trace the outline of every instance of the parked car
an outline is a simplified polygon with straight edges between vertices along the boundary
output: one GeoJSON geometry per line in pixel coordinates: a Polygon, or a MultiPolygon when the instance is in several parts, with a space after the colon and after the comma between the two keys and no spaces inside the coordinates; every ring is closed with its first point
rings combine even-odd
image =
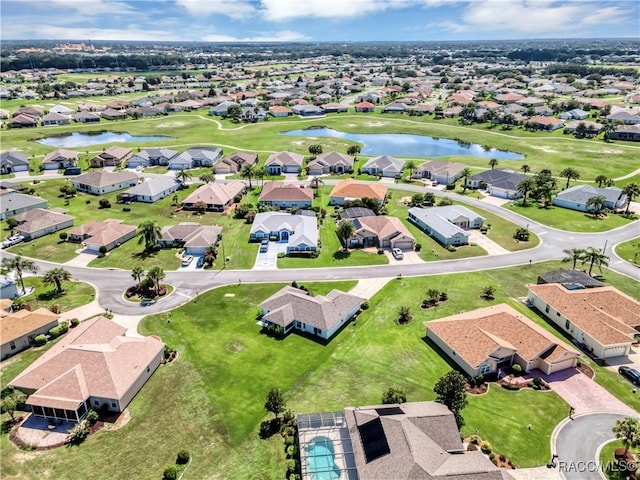
{"type": "Polygon", "coordinates": [[[261,241],[260,248],[260,253],[265,253],[268,251],[269,243],[268,239],[264,239],[261,241]]]}
{"type": "Polygon", "coordinates": [[[7,248],[17,244],[25,240],[25,237],[22,235],[14,235],[9,237],[2,242],[2,248],[7,248]]]}
{"type": "Polygon", "coordinates": [[[392,255],[398,260],[404,259],[403,258],[403,253],[401,249],[397,248],[393,248],[392,251],[392,255]]]}
{"type": "Polygon", "coordinates": [[[193,260],[193,256],[189,255],[183,257],[182,264],[182,266],[186,267],[186,266],[190,265],[193,260]]]}
{"type": "Polygon", "coordinates": [[[626,366],[622,366],[618,368],[618,372],[636,386],[640,386],[640,372],[637,370],[626,366]]]}
{"type": "Polygon", "coordinates": [[[198,268],[202,268],[204,265],[204,258],[203,256],[199,256],[197,262],[196,267],[198,268]]]}
{"type": "Polygon", "coordinates": [[[64,175],[79,175],[83,172],[82,171],[80,167],[66,167],[64,171],[64,175]]]}

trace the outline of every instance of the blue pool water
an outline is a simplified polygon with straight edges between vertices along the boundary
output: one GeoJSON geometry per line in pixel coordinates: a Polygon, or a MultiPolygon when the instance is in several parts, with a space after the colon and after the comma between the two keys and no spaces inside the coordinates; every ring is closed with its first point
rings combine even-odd
{"type": "Polygon", "coordinates": [[[461,141],[409,134],[356,134],[346,133],[327,128],[311,128],[280,132],[280,135],[312,137],[325,137],[342,138],[363,144],[361,155],[372,156],[387,155],[404,157],[437,157],[457,155],[464,155],[485,158],[491,158],[511,160],[520,160],[525,157],[517,153],[490,148],[477,144],[467,143],[461,141]]]}
{"type": "Polygon", "coordinates": [[[328,438],[320,436],[315,438],[307,445],[306,450],[309,474],[310,472],[312,480],[337,480],[341,475],[340,470],[336,465],[334,461],[334,449],[333,442],[328,438]]]}
{"type": "Polygon", "coordinates": [[[61,148],[70,148],[87,146],[115,142],[121,143],[140,142],[165,140],[173,137],[161,136],[134,136],[125,132],[107,132],[92,132],[84,133],[74,132],[70,134],[56,135],[37,140],[38,143],[49,146],[61,148]]]}

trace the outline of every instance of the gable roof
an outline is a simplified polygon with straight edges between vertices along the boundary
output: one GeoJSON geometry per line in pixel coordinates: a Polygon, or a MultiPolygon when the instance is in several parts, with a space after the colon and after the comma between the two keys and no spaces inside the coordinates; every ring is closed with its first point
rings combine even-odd
{"type": "Polygon", "coordinates": [[[30,311],[25,309],[6,315],[0,317],[0,337],[3,344],[6,344],[58,320],[60,315],[53,313],[45,308],[40,308],[34,311],[30,311]]]}
{"type": "Polygon", "coordinates": [[[29,164],[27,155],[21,152],[13,151],[7,151],[0,153],[0,164],[4,166],[12,166],[27,165],[29,164]]]}
{"type": "Polygon", "coordinates": [[[319,155],[307,165],[309,169],[316,165],[332,167],[331,166],[341,165],[349,167],[353,167],[354,161],[354,157],[349,155],[334,151],[329,152],[325,153],[319,155]]]}
{"type": "Polygon", "coordinates": [[[246,184],[241,181],[234,181],[223,184],[217,183],[208,183],[201,186],[182,201],[183,204],[194,204],[202,202],[208,205],[226,205],[233,200],[236,196],[241,194],[246,188],[246,184]]]}
{"type": "Polygon", "coordinates": [[[101,246],[106,246],[113,242],[122,238],[131,233],[136,233],[137,227],[123,224],[118,221],[112,221],[106,220],[104,221],[90,221],[73,229],[68,232],[69,235],[76,235],[82,237],[88,237],[85,243],[101,246]]]}
{"type": "Polygon", "coordinates": [[[61,160],[77,160],[78,158],[79,152],[71,150],[65,149],[58,149],[48,153],[43,160],[43,164],[48,163],[54,163],[61,160]]]}
{"type": "Polygon", "coordinates": [[[318,236],[317,219],[315,216],[303,215],[294,215],[282,212],[261,212],[255,216],[251,229],[251,235],[260,232],[264,233],[277,232],[284,229],[294,233],[289,234],[288,245],[292,247],[300,245],[317,246],[318,242],[318,236]]]}
{"type": "Polygon", "coordinates": [[[202,225],[195,223],[185,222],[180,224],[164,227],[161,231],[160,240],[164,242],[171,242],[176,241],[183,242],[185,247],[189,247],[193,248],[200,247],[206,247],[210,245],[215,245],[218,241],[223,228],[217,225],[209,226],[202,225]]]}
{"type": "Polygon", "coordinates": [[[368,169],[375,168],[384,171],[401,172],[404,166],[405,161],[391,156],[385,155],[375,157],[368,160],[362,167],[362,169],[368,169]]]}
{"type": "Polygon", "coordinates": [[[574,185],[560,192],[555,196],[556,198],[582,204],[586,204],[591,197],[602,196],[609,202],[615,203],[622,199],[623,197],[626,198],[621,189],[617,187],[611,187],[601,188],[588,185],[574,185]]]}
{"type": "Polygon", "coordinates": [[[508,169],[502,169],[498,168],[484,171],[469,177],[468,181],[475,181],[487,183],[487,184],[498,188],[502,188],[510,190],[515,190],[520,182],[525,178],[527,178],[527,175],[508,169]]]}
{"type": "Polygon", "coordinates": [[[366,198],[372,198],[381,201],[383,201],[387,193],[387,187],[377,183],[364,183],[350,178],[341,181],[334,187],[330,194],[330,197],[347,198],[355,198],[359,199],[366,198]]]}
{"type": "Polygon", "coordinates": [[[286,151],[270,154],[266,161],[265,166],[273,165],[288,166],[302,166],[304,156],[300,154],[292,152],[286,151]]]}
{"type": "Polygon", "coordinates": [[[133,172],[126,170],[120,170],[122,171],[113,172],[103,171],[89,172],[78,176],[73,179],[73,184],[81,184],[96,188],[105,187],[129,181],[138,181],[138,176],[133,172]]]}
{"type": "Polygon", "coordinates": [[[23,232],[30,233],[63,223],[74,220],[74,217],[57,211],[39,208],[35,208],[16,216],[16,220],[21,223],[17,228],[18,231],[23,232]]]}
{"type": "Polygon", "coordinates": [[[290,184],[286,184],[280,181],[274,181],[270,182],[265,182],[263,186],[262,191],[259,197],[259,202],[296,201],[313,201],[313,191],[308,188],[301,188],[298,186],[290,184]]]}
{"type": "Polygon", "coordinates": [[[400,235],[415,241],[415,239],[402,222],[397,217],[381,216],[368,216],[355,219],[353,223],[356,228],[356,234],[363,229],[373,233],[380,239],[394,238],[400,235]]]}

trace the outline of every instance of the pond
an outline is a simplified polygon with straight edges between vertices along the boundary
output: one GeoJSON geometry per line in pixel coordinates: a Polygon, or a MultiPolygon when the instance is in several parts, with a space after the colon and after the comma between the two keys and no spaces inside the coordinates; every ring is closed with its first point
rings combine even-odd
{"type": "Polygon", "coordinates": [[[164,140],[172,138],[167,136],[133,136],[126,132],[118,132],[103,131],[99,132],[89,132],[83,133],[75,132],[68,134],[55,135],[37,140],[38,143],[48,146],[62,148],[70,148],[88,146],[100,144],[117,142],[118,143],[143,142],[164,140]]]}
{"type": "Polygon", "coordinates": [[[457,140],[446,139],[410,134],[354,134],[341,132],[328,128],[309,128],[278,133],[282,135],[312,137],[326,137],[341,138],[363,144],[361,155],[372,156],[387,155],[405,157],[438,157],[458,155],[464,155],[485,158],[491,158],[513,160],[520,160],[525,157],[519,154],[457,140]]]}

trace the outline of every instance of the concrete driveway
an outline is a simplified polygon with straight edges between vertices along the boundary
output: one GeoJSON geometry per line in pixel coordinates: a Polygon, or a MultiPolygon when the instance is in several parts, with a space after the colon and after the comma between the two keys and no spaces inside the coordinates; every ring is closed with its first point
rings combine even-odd
{"type": "Polygon", "coordinates": [[[640,348],[636,347],[631,347],[630,355],[626,356],[622,356],[607,358],[607,364],[606,368],[613,372],[617,373],[618,368],[621,366],[627,366],[636,370],[640,370],[640,348]]]}
{"type": "Polygon", "coordinates": [[[486,251],[488,255],[498,255],[507,254],[511,253],[491,239],[486,235],[482,234],[479,230],[468,230],[469,240],[470,243],[475,243],[486,251]]]}
{"type": "Polygon", "coordinates": [[[412,264],[425,263],[419,256],[418,252],[412,251],[403,251],[403,259],[396,259],[391,252],[392,251],[385,250],[384,255],[389,259],[389,263],[398,265],[407,264],[407,265],[412,264]]]}
{"type": "Polygon", "coordinates": [[[77,267],[86,267],[92,261],[98,258],[98,254],[85,251],[83,251],[75,257],[69,261],[65,262],[65,265],[77,267]]]}
{"type": "Polygon", "coordinates": [[[253,270],[272,270],[277,269],[278,252],[286,253],[287,245],[278,243],[270,242],[269,247],[267,252],[263,253],[258,252],[254,265],[253,270]]]}

